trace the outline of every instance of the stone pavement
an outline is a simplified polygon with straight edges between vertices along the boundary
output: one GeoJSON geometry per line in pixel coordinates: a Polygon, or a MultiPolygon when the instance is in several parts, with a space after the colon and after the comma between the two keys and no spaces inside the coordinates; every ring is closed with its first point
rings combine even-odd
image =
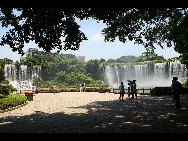
{"type": "MultiPolygon", "coordinates": [[[[137,100],[130,100],[126,97],[126,99],[122,102],[118,100],[119,94],[88,92],[83,93],[75,92],[65,92],[56,94],[48,93],[42,93],[34,95],[34,101],[30,101],[27,105],[19,109],[14,110],[9,112],[0,113],[0,133],[102,133],[171,133],[188,133],[188,104],[181,100],[182,105],[182,109],[176,109],[173,102],[171,96],[148,96],[150,95],[143,96],[139,96],[137,100]]],[[[183,99],[184,97],[180,98],[183,99]]]]}

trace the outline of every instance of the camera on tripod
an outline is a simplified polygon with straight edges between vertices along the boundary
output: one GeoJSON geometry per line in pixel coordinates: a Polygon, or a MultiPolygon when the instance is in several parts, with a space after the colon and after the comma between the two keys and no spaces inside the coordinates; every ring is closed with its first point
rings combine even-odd
{"type": "Polygon", "coordinates": [[[130,87],[133,83],[134,82],[130,80],[126,80],[129,82],[128,84],[130,87]]]}

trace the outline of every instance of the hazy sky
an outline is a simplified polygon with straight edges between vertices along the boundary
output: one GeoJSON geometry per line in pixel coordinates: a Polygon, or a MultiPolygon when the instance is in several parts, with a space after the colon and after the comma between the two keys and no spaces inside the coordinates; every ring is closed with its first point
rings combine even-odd
{"type": "MultiPolygon", "coordinates": [[[[73,54],[77,56],[85,56],[87,61],[91,59],[98,59],[103,58],[107,60],[107,59],[111,58],[116,59],[122,56],[132,55],[136,56],[140,56],[142,53],[146,51],[146,50],[142,45],[138,45],[131,42],[121,43],[118,39],[113,42],[104,42],[104,38],[101,34],[102,29],[106,27],[106,25],[102,22],[97,23],[97,21],[92,19],[88,19],[90,20],[85,20],[79,21],[81,20],[76,20],[77,23],[81,26],[80,30],[84,32],[88,39],[88,40],[82,42],[80,46],[80,49],[76,51],[69,50],[65,51],[63,50],[59,53],[68,54],[73,54]]],[[[9,58],[14,60],[15,61],[20,59],[21,55],[16,52],[12,52],[11,48],[7,45],[4,46],[0,46],[0,59],[5,58],[9,58]]],[[[174,57],[178,57],[180,55],[176,52],[175,52],[173,48],[167,48],[161,49],[160,47],[156,47],[156,48],[155,52],[159,55],[163,55],[166,59],[174,57]]],[[[26,50],[29,48],[37,48],[40,50],[37,45],[33,42],[29,42],[31,43],[25,44],[24,50],[26,50]]],[[[0,27],[0,37],[1,39],[2,35],[6,33],[7,29],[0,27]]],[[[57,50],[55,50],[51,52],[55,52],[57,50]]]]}

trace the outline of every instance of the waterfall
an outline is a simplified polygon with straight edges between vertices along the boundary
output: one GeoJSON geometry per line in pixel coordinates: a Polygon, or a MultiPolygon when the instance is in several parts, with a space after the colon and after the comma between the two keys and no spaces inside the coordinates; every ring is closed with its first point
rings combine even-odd
{"type": "Polygon", "coordinates": [[[103,67],[105,67],[104,72],[100,72],[103,74],[103,81],[108,84],[112,87],[117,88],[120,84],[120,82],[124,82],[125,87],[128,87],[127,82],[128,84],[127,80],[136,80],[137,86],[139,88],[144,88],[163,87],[170,87],[172,80],[173,77],[178,77],[179,82],[182,78],[183,78],[187,79],[188,77],[187,69],[185,64],[181,64],[179,60],[174,62],[156,63],[140,65],[121,65],[109,66],[107,65],[103,67]]]}
{"type": "Polygon", "coordinates": [[[17,90],[24,90],[22,89],[30,90],[32,86],[33,79],[35,75],[40,76],[41,74],[41,67],[39,66],[35,66],[30,70],[29,71],[26,65],[24,65],[16,66],[12,64],[5,64],[5,69],[4,67],[5,73],[5,79],[9,81],[9,83],[13,85],[13,87],[17,88],[17,90]]]}
{"type": "MultiPolygon", "coordinates": [[[[119,87],[120,83],[120,82],[124,82],[125,88],[128,87],[127,82],[128,84],[127,80],[136,80],[137,86],[139,88],[143,88],[164,87],[168,87],[170,86],[172,82],[172,78],[176,76],[176,78],[177,76],[179,81],[183,78],[187,79],[188,77],[188,72],[185,64],[181,64],[180,61],[174,61],[176,62],[155,63],[139,65],[120,65],[108,66],[110,65],[101,66],[99,75],[101,80],[112,87],[115,88],[119,87]]],[[[26,65],[14,66],[16,65],[10,64],[5,64],[5,77],[13,86],[19,90],[22,89],[31,89],[32,84],[34,76],[36,75],[40,77],[41,77],[42,72],[41,70],[41,66],[35,66],[30,70],[28,69],[26,65]]]]}

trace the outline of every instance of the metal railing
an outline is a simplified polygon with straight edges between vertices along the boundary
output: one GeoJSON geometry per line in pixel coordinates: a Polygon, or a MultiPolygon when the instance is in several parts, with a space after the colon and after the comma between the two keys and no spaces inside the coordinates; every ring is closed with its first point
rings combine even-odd
{"type": "Polygon", "coordinates": [[[25,94],[25,92],[31,91],[33,90],[19,90],[18,89],[17,94],[25,94]]]}
{"type": "MultiPolygon", "coordinates": [[[[149,94],[150,96],[151,92],[151,87],[150,89],[146,89],[142,88],[144,89],[137,89],[137,94],[139,94],[144,95],[144,94],[148,95],[149,94]],[[148,91],[149,91],[149,92],[148,93],[148,91]]],[[[120,93],[119,89],[114,89],[113,87],[113,93],[115,94],[119,94],[120,93]]],[[[127,93],[128,95],[128,89],[124,89],[126,95],[127,93]]]]}

